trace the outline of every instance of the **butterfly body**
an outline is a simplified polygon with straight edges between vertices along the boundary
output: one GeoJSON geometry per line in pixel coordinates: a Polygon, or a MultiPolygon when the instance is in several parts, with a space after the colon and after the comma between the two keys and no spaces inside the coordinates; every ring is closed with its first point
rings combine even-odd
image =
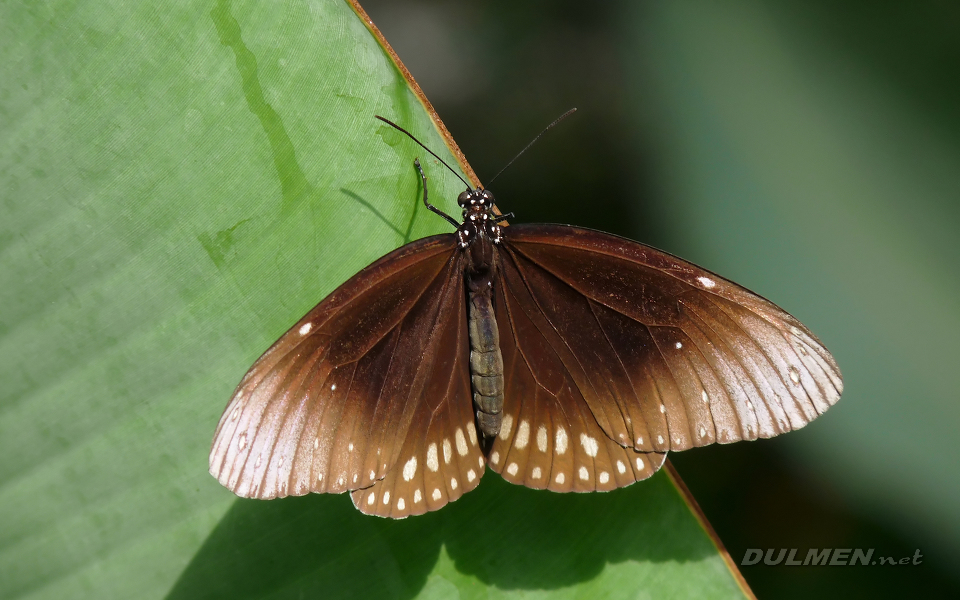
{"type": "Polygon", "coordinates": [[[662,466],[667,452],[711,444],[770,437],[804,426],[839,400],[843,382],[833,357],[807,328],[776,305],[734,283],[672,255],[618,236],[566,225],[499,225],[491,192],[477,188],[461,193],[462,223],[429,205],[423,172],[424,204],[456,226],[457,231],[408,243],[360,271],[311,310],[258,359],[243,378],[221,417],[210,452],[210,473],[239,496],[267,499],[290,495],[349,492],[356,507],[366,513],[398,519],[438,509],[476,487],[487,468],[514,484],[560,492],[610,491],[649,477],[662,466]]]}
{"type": "Polygon", "coordinates": [[[479,189],[472,189],[459,194],[458,203],[463,210],[463,222],[458,228],[457,235],[460,249],[467,254],[467,266],[464,274],[468,298],[468,328],[470,344],[470,357],[469,361],[477,426],[485,440],[493,438],[501,431],[504,381],[503,376],[503,363],[499,340],[499,331],[494,309],[494,291],[496,271],[497,246],[501,241],[501,229],[493,212],[495,201],[491,192],[479,189]]]}

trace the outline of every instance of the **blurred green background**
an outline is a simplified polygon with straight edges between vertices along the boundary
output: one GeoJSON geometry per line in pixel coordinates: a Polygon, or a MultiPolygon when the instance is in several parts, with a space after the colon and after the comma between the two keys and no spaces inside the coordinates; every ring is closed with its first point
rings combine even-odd
{"type": "MultiPolygon", "coordinates": [[[[406,597],[627,596],[643,588],[656,597],[737,597],[732,579],[664,476],[611,494],[543,495],[492,478],[449,509],[399,523],[361,517],[344,497],[318,495],[267,503],[237,500],[206,473],[206,450],[219,413],[244,369],[292,322],[353,272],[404,241],[447,229],[418,205],[420,190],[409,160],[420,150],[370,118],[377,111],[399,119],[445,155],[437,132],[361,23],[340,0],[271,3],[194,0],[154,3],[0,2],[0,550],[0,597],[309,597],[326,593],[367,598],[371,588],[406,597]]],[[[949,3],[749,2],[724,3],[391,2],[365,4],[440,113],[484,182],[543,126],[572,105],[581,109],[496,181],[497,198],[521,222],[567,222],[620,233],[692,259],[765,295],[796,315],[832,349],[846,377],[841,403],[809,427],[780,439],[679,453],[671,456],[738,563],[746,548],[872,548],[880,556],[925,556],[922,565],[901,567],[744,567],[759,597],[958,596],[960,529],[957,418],[958,260],[958,9],[949,3]]],[[[430,169],[433,197],[450,211],[459,183],[435,164],[430,169]]]]}
{"type": "Polygon", "coordinates": [[[573,105],[580,111],[544,139],[494,184],[500,208],[517,213],[517,222],[571,222],[617,233],[666,249],[724,275],[777,302],[808,325],[834,353],[845,377],[845,392],[838,406],[803,430],[774,440],[697,450],[670,456],[737,562],[751,548],[875,548],[877,555],[903,557],[920,550],[924,563],[907,567],[743,567],[744,574],[760,598],[920,595],[928,597],[960,595],[960,435],[960,235],[960,4],[945,2],[878,3],[855,1],[612,2],[608,3],[476,1],[371,0],[363,4],[429,97],[483,182],[490,177],[544,125],[573,105]]]}
{"type": "Polygon", "coordinates": [[[434,122],[368,27],[345,0],[273,1],[190,0],[156,3],[51,1],[0,3],[0,423],[0,599],[93,598],[523,598],[745,597],[737,581],[664,470],[643,484],[605,494],[551,494],[514,486],[489,473],[479,488],[440,512],[399,521],[366,517],[354,509],[347,495],[314,494],[272,502],[239,499],[207,473],[210,440],[225,402],[250,364],[289,326],[349,276],[404,242],[451,229],[422,206],[422,190],[412,160],[423,158],[434,203],[452,213],[462,183],[402,135],[372,117],[382,113],[402,123],[454,165],[434,122]]]}

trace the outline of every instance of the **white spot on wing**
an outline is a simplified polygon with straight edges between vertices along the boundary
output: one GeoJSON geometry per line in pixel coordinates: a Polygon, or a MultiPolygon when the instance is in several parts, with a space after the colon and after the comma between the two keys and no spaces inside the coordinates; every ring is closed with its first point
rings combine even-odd
{"type": "Polygon", "coordinates": [[[470,469],[467,474],[467,476],[468,482],[472,482],[475,480],[476,476],[474,469],[470,469]]]}
{"type": "Polygon", "coordinates": [[[371,469],[369,476],[370,479],[373,480],[376,478],[376,475],[374,471],[372,470],[371,469]]]}
{"type": "Polygon", "coordinates": [[[705,437],[706,433],[706,431],[705,427],[701,426],[699,429],[699,435],[701,438],[705,437]]]}
{"type": "Polygon", "coordinates": [[[416,489],[413,496],[415,505],[417,503],[419,503],[422,499],[422,495],[420,489],[416,489]]]}
{"type": "Polygon", "coordinates": [[[501,428],[499,436],[501,439],[506,440],[509,436],[512,428],[513,420],[512,415],[508,414],[504,414],[503,416],[501,428]]]}
{"type": "Polygon", "coordinates": [[[558,427],[555,436],[555,450],[557,455],[561,455],[564,454],[567,448],[568,441],[568,437],[566,432],[563,427],[558,427]]]}
{"type": "Polygon", "coordinates": [[[458,485],[456,478],[451,478],[451,488],[454,490],[456,490],[458,485]]]}
{"type": "Polygon", "coordinates": [[[604,484],[608,483],[610,475],[606,471],[602,471],[599,475],[599,483],[604,484]]]}
{"type": "Polygon", "coordinates": [[[415,456],[409,459],[405,464],[403,468],[402,475],[404,481],[410,481],[414,476],[416,472],[417,466],[417,460],[415,456]]]}
{"type": "Polygon", "coordinates": [[[302,337],[306,335],[311,331],[312,327],[312,323],[308,322],[304,324],[299,328],[299,333],[302,337]]]}
{"type": "Polygon", "coordinates": [[[497,451],[493,451],[490,457],[492,463],[496,465],[499,461],[499,454],[497,451]]]}
{"type": "Polygon", "coordinates": [[[428,446],[426,462],[428,469],[433,472],[437,472],[439,466],[437,450],[437,446],[436,443],[432,443],[428,446]]]}
{"type": "Polygon", "coordinates": [[[335,391],[336,389],[336,384],[331,384],[331,391],[335,391]]]}
{"type": "Polygon", "coordinates": [[[398,499],[397,504],[397,509],[401,511],[405,509],[405,502],[403,498],[402,497],[398,499]]]}
{"type": "Polygon", "coordinates": [[[675,343],[675,348],[677,349],[681,349],[682,347],[682,343],[678,341],[678,342],[675,343]]]}
{"type": "Polygon", "coordinates": [[[470,440],[471,445],[476,446],[477,444],[477,436],[474,424],[475,423],[471,422],[466,425],[468,436],[470,440]]]}
{"type": "Polygon", "coordinates": [[[596,439],[589,436],[584,433],[580,433],[580,441],[586,453],[591,457],[596,457],[598,450],[598,444],[596,439]]]}
{"type": "Polygon", "coordinates": [[[709,403],[709,397],[706,391],[707,390],[702,390],[701,393],[702,399],[704,403],[709,403]]]}
{"type": "Polygon", "coordinates": [[[382,499],[383,504],[385,505],[389,504],[390,493],[388,489],[387,491],[384,492],[382,499]]]}
{"type": "Polygon", "coordinates": [[[351,441],[348,445],[348,451],[352,452],[354,449],[354,445],[351,441]]]}
{"type": "Polygon", "coordinates": [[[370,505],[374,504],[375,500],[375,494],[376,493],[372,492],[368,495],[367,500],[367,504],[370,505]]]}
{"type": "Polygon", "coordinates": [[[237,406],[234,411],[231,418],[232,420],[236,420],[240,415],[241,411],[240,406],[237,406]]]}
{"type": "Polygon", "coordinates": [[[244,450],[246,446],[247,436],[246,432],[242,432],[238,438],[238,447],[240,451],[244,450]]]}
{"type": "Polygon", "coordinates": [[[432,497],[435,501],[440,499],[441,497],[441,491],[437,488],[436,487],[432,494],[432,497]]]}
{"type": "Polygon", "coordinates": [[[452,447],[450,443],[449,439],[443,439],[443,451],[444,463],[449,464],[452,457],[452,447]]]}
{"type": "Polygon", "coordinates": [[[484,462],[484,457],[482,456],[481,455],[478,459],[478,463],[480,468],[483,468],[485,463],[484,462]]]}
{"type": "Polygon", "coordinates": [[[643,445],[643,437],[641,436],[640,435],[637,439],[637,443],[636,441],[637,446],[639,446],[643,445]]]}
{"type": "Polygon", "coordinates": [[[455,438],[457,450],[460,455],[463,456],[467,455],[468,449],[465,437],[462,429],[458,428],[455,433],[455,438]]]}
{"type": "Polygon", "coordinates": [[[664,443],[664,439],[662,435],[658,435],[658,444],[662,445],[664,443]]]}
{"type": "Polygon", "coordinates": [[[547,431],[545,426],[541,425],[538,429],[537,434],[537,446],[540,452],[546,452],[547,448],[547,431]]]}
{"type": "Polygon", "coordinates": [[[661,403],[659,407],[659,409],[662,414],[666,412],[666,410],[665,405],[661,403]]]}
{"type": "Polygon", "coordinates": [[[798,371],[795,367],[791,366],[788,370],[790,379],[796,384],[800,384],[800,376],[798,371]]]}
{"type": "Polygon", "coordinates": [[[515,447],[518,449],[523,449],[529,444],[529,435],[530,431],[529,422],[526,420],[521,420],[519,424],[514,442],[515,447]]]}
{"type": "Polygon", "coordinates": [[[620,460],[618,460],[617,463],[617,469],[620,474],[624,474],[626,470],[626,467],[624,463],[620,460]]]}
{"type": "Polygon", "coordinates": [[[703,287],[707,289],[711,289],[716,286],[716,282],[709,278],[704,276],[701,276],[696,279],[703,287]]]}
{"type": "Polygon", "coordinates": [[[255,463],[255,468],[259,468],[261,464],[262,458],[262,454],[259,454],[257,459],[255,463]]]}
{"type": "Polygon", "coordinates": [[[516,475],[518,471],[518,467],[517,463],[510,463],[507,468],[507,472],[511,475],[516,475]]]}
{"type": "Polygon", "coordinates": [[[542,472],[540,467],[535,467],[532,471],[532,478],[535,479],[540,479],[542,475],[542,472]]]}
{"type": "Polygon", "coordinates": [[[635,462],[638,471],[642,471],[644,468],[644,463],[641,457],[637,457],[635,462]]]}
{"type": "Polygon", "coordinates": [[[564,484],[565,478],[564,473],[561,472],[557,474],[555,479],[556,483],[560,484],[564,484]]]}
{"type": "Polygon", "coordinates": [[[318,449],[319,443],[319,438],[315,438],[314,444],[313,445],[315,450],[318,449]]]}
{"type": "Polygon", "coordinates": [[[578,473],[581,480],[587,480],[589,477],[589,473],[586,467],[582,465],[579,469],[578,473]]]}

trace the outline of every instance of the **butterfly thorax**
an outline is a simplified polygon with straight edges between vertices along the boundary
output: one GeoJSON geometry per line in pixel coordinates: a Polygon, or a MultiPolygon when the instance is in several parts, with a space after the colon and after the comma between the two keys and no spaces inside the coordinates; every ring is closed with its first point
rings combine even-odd
{"type": "Polygon", "coordinates": [[[465,280],[468,296],[468,323],[470,346],[470,367],[473,396],[477,425],[485,439],[491,439],[499,433],[502,421],[504,378],[498,328],[493,305],[497,252],[495,246],[501,242],[501,231],[492,212],[495,200],[491,192],[477,188],[460,194],[457,201],[463,209],[463,222],[458,229],[457,236],[460,248],[467,253],[467,267],[465,271],[465,280]]]}

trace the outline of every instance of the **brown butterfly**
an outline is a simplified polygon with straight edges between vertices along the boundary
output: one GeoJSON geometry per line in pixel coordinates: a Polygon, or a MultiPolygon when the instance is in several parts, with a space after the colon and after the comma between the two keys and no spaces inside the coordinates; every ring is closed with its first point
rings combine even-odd
{"type": "Polygon", "coordinates": [[[425,174],[415,160],[424,185],[424,205],[457,227],[456,233],[433,236],[404,245],[359,272],[312,309],[257,360],[239,384],[218,425],[210,455],[210,473],[239,496],[266,499],[294,495],[349,492],[356,507],[364,513],[400,519],[438,509],[476,487],[488,467],[512,483],[560,492],[607,491],[648,478],[662,466],[667,452],[711,444],[770,437],[804,426],[840,399],[843,379],[832,356],[805,326],[773,303],[711,272],[654,248],[606,233],[565,225],[514,225],[502,228],[491,191],[469,187],[457,198],[464,217],[460,223],[428,203],[425,174]]]}

